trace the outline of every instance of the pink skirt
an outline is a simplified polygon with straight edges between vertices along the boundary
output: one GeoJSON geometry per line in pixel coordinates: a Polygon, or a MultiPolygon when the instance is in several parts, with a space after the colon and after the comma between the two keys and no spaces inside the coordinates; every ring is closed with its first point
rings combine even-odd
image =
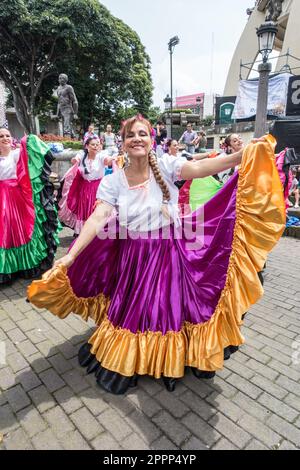
{"type": "Polygon", "coordinates": [[[0,218],[1,222],[0,237],[0,248],[9,249],[19,247],[26,244],[30,241],[34,229],[35,217],[35,211],[32,199],[32,194],[22,189],[17,180],[10,179],[8,180],[0,181],[0,218]]]}
{"type": "Polygon", "coordinates": [[[59,204],[59,218],[63,224],[73,229],[76,234],[79,234],[85,222],[93,212],[96,200],[96,195],[101,179],[90,181],[84,179],[78,169],[78,165],[74,165],[67,173],[65,177],[61,200],[59,204]]]}

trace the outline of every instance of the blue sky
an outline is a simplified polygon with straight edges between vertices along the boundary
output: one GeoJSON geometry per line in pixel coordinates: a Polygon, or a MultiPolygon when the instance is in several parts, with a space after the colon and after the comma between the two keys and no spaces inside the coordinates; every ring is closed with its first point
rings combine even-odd
{"type": "Polygon", "coordinates": [[[170,90],[169,54],[167,45],[170,38],[176,35],[180,37],[180,43],[176,48],[174,54],[173,72],[174,96],[186,95],[201,92],[209,93],[213,92],[223,94],[227,74],[234,51],[248,18],[245,10],[255,4],[254,0],[125,0],[101,0],[102,4],[107,7],[114,16],[120,18],[137,32],[151,59],[152,65],[152,75],[154,87],[154,104],[162,107],[164,98],[170,90]]]}

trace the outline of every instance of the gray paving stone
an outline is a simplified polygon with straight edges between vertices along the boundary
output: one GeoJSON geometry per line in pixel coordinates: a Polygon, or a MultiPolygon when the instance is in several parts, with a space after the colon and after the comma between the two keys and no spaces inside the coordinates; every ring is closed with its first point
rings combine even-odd
{"type": "Polygon", "coordinates": [[[98,450],[121,450],[121,446],[120,445],[108,432],[104,432],[94,439],[91,444],[92,444],[93,449],[98,450]]]}
{"type": "MultiPolygon", "coordinates": [[[[202,416],[203,419],[208,420],[218,411],[221,412],[233,421],[235,422],[243,416],[244,412],[240,407],[233,403],[233,401],[228,399],[216,392],[215,393],[206,398],[206,400],[210,405],[211,411],[211,415],[206,417],[202,416]]],[[[193,410],[197,413],[196,409],[193,410]]],[[[191,406],[192,410],[194,408],[191,406]]],[[[247,399],[248,401],[248,396],[247,399]]]]}
{"type": "Polygon", "coordinates": [[[48,360],[43,357],[39,351],[38,353],[33,355],[28,358],[28,361],[30,361],[30,364],[31,368],[35,370],[35,372],[39,374],[39,373],[51,368],[51,364],[48,361],[48,360]]]}
{"type": "Polygon", "coordinates": [[[214,415],[216,411],[209,403],[213,403],[213,397],[215,397],[218,393],[213,393],[208,396],[206,401],[191,391],[188,391],[182,395],[181,394],[180,400],[184,402],[189,408],[206,421],[210,419],[214,415]]]}
{"type": "Polygon", "coordinates": [[[257,399],[260,394],[262,393],[261,389],[256,386],[255,379],[254,381],[255,377],[256,376],[252,377],[251,382],[244,379],[236,374],[232,374],[227,380],[229,383],[245,394],[254,399],[257,399]],[[252,384],[254,383],[255,385],[252,384]]]}
{"type": "Polygon", "coordinates": [[[19,327],[23,332],[27,332],[31,330],[35,329],[36,325],[36,324],[34,321],[30,320],[27,318],[26,318],[22,320],[17,322],[18,329],[19,327]]]}
{"type": "Polygon", "coordinates": [[[28,392],[28,394],[40,413],[42,413],[56,405],[56,404],[52,396],[50,395],[45,386],[42,385],[28,392]]]}
{"type": "Polygon", "coordinates": [[[36,374],[29,368],[25,369],[23,369],[18,375],[18,381],[22,386],[26,392],[41,385],[41,382],[36,374]]]}
{"type": "Polygon", "coordinates": [[[267,422],[267,425],[273,429],[279,434],[286,438],[289,441],[298,446],[300,445],[300,430],[291,424],[287,422],[278,416],[274,415],[273,414],[267,422]]]}
{"type": "Polygon", "coordinates": [[[181,443],[185,442],[189,438],[191,434],[189,430],[183,425],[183,420],[177,420],[172,417],[167,411],[162,411],[152,418],[153,422],[164,432],[165,436],[179,447],[180,447],[181,443]]]}
{"type": "Polygon", "coordinates": [[[4,441],[5,448],[8,450],[32,450],[33,448],[24,431],[20,428],[10,432],[9,434],[5,436],[4,441]]]}
{"type": "Polygon", "coordinates": [[[63,410],[59,405],[47,411],[43,414],[43,418],[47,421],[49,426],[59,441],[63,439],[66,434],[74,430],[74,424],[70,420],[63,410]]]}
{"type": "MultiPolygon", "coordinates": [[[[269,380],[262,377],[258,375],[255,375],[250,381],[262,390],[267,392],[275,397],[282,399],[286,396],[288,392],[283,388],[277,385],[269,380]]],[[[253,397],[256,398],[258,397],[253,397]]]]}
{"type": "Polygon", "coordinates": [[[32,442],[36,450],[61,450],[62,448],[61,444],[58,441],[53,433],[50,429],[48,429],[38,434],[32,438],[32,442]]]}
{"type": "Polygon", "coordinates": [[[273,381],[278,377],[279,373],[279,372],[270,367],[273,360],[272,360],[267,364],[269,365],[264,365],[258,362],[253,359],[250,359],[247,363],[247,367],[252,369],[254,373],[255,372],[272,381],[273,381]]]}
{"type": "MultiPolygon", "coordinates": [[[[70,414],[70,417],[73,422],[78,430],[87,440],[91,440],[104,431],[103,427],[86,408],[82,408],[70,414]]],[[[119,427],[123,424],[119,422],[119,427]]]]}
{"type": "Polygon", "coordinates": [[[275,360],[272,360],[269,364],[269,366],[273,369],[275,369],[278,373],[282,374],[290,379],[291,379],[297,382],[300,382],[300,371],[297,371],[297,366],[288,366],[279,362],[275,360]]]}
{"type": "Polygon", "coordinates": [[[82,407],[83,407],[83,404],[81,400],[76,396],[75,396],[73,390],[68,387],[64,387],[54,393],[54,396],[57,401],[67,414],[70,414],[82,407]]]}
{"type": "Polygon", "coordinates": [[[41,379],[47,388],[51,393],[56,391],[66,385],[64,381],[62,379],[54,370],[55,369],[47,369],[47,370],[43,372],[39,375],[41,379]]]}
{"type": "Polygon", "coordinates": [[[300,396],[300,384],[284,376],[279,376],[277,380],[276,379],[276,384],[280,386],[284,389],[298,396],[300,396]]]}
{"type": "Polygon", "coordinates": [[[284,398],[284,402],[293,408],[297,411],[300,412],[300,397],[297,396],[291,393],[290,393],[284,398]]]}
{"type": "Polygon", "coordinates": [[[264,445],[260,442],[255,439],[254,439],[246,446],[245,450],[256,450],[254,451],[261,450],[266,450],[270,449],[268,447],[264,445]]]}
{"type": "Polygon", "coordinates": [[[152,443],[151,448],[153,450],[177,450],[178,448],[175,444],[170,441],[166,436],[162,436],[152,443]]]}
{"type": "MultiPolygon", "coordinates": [[[[142,389],[139,388],[136,390],[128,393],[127,396],[130,401],[134,404],[134,406],[143,411],[147,416],[151,417],[153,416],[162,409],[162,405],[155,400],[151,398],[151,396],[142,389]]],[[[128,403],[125,404],[128,405],[128,403]]]]}
{"type": "MultiPolygon", "coordinates": [[[[181,422],[188,428],[193,435],[197,437],[206,445],[212,447],[221,437],[218,431],[212,426],[206,422],[201,418],[197,416],[193,413],[189,413],[183,418],[181,422]]],[[[213,419],[217,415],[214,415],[213,419]]]]}
{"type": "Polygon", "coordinates": [[[71,389],[76,393],[82,392],[84,390],[90,387],[89,386],[89,385],[85,378],[78,370],[74,369],[71,370],[63,374],[62,377],[66,384],[68,384],[71,389]]]}
{"type": "Polygon", "coordinates": [[[14,322],[9,318],[7,318],[7,319],[0,322],[0,328],[5,332],[6,332],[10,330],[15,329],[16,326],[14,322]]]}
{"type": "Polygon", "coordinates": [[[148,450],[149,446],[138,434],[134,433],[126,437],[122,442],[122,446],[124,450],[148,450]]]}
{"type": "MultiPolygon", "coordinates": [[[[101,413],[108,408],[108,405],[98,393],[94,389],[90,388],[86,390],[81,394],[81,399],[84,404],[91,412],[94,416],[98,416],[101,413]]],[[[118,395],[119,400],[120,402],[120,398],[118,395]]]]}
{"type": "Polygon", "coordinates": [[[204,450],[208,450],[209,448],[209,446],[204,444],[202,441],[194,436],[193,436],[185,442],[181,447],[182,450],[187,451],[204,450]]]}
{"type": "Polygon", "coordinates": [[[291,422],[293,422],[300,412],[300,408],[298,412],[282,402],[282,400],[279,400],[270,395],[266,393],[264,393],[258,398],[258,402],[262,404],[265,407],[269,409],[274,413],[291,422]]]}
{"type": "Polygon", "coordinates": [[[287,441],[283,441],[280,446],[280,450],[298,450],[300,449],[300,445],[296,446],[291,443],[292,442],[287,441]]]}
{"type": "Polygon", "coordinates": [[[213,450],[238,450],[238,448],[231,443],[231,442],[224,438],[222,438],[216,443],[218,444],[214,445],[213,450]]]}
{"type": "Polygon", "coordinates": [[[102,413],[102,414],[98,416],[97,420],[105,430],[109,431],[112,436],[119,442],[120,442],[132,433],[133,429],[125,420],[121,420],[117,412],[113,408],[109,408],[102,413]]]}
{"type": "Polygon", "coordinates": [[[14,414],[12,409],[10,405],[9,404],[5,404],[0,407],[0,430],[5,437],[5,433],[6,434],[19,427],[19,423],[17,421],[16,415],[14,414]]]}
{"type": "Polygon", "coordinates": [[[20,385],[17,385],[12,388],[6,391],[6,395],[9,403],[14,411],[16,412],[22,409],[27,407],[31,402],[28,396],[20,385]]]}
{"type": "Polygon", "coordinates": [[[64,437],[64,439],[62,442],[63,448],[66,450],[89,450],[92,448],[91,447],[87,441],[83,438],[77,430],[76,431],[67,433],[64,437]]]}
{"type": "Polygon", "coordinates": [[[269,357],[278,361],[284,364],[289,365],[291,364],[291,357],[268,346],[265,346],[263,350],[264,353],[269,355],[269,357]]]}
{"type": "Polygon", "coordinates": [[[253,417],[244,415],[238,422],[239,427],[240,426],[254,437],[270,448],[271,448],[280,442],[281,437],[267,426],[260,421],[253,417]]]}
{"type": "Polygon", "coordinates": [[[73,368],[71,364],[66,360],[62,354],[58,354],[49,358],[49,361],[58,374],[62,374],[72,369],[73,368]]]}
{"type": "Polygon", "coordinates": [[[137,410],[131,414],[127,417],[125,419],[128,424],[133,431],[141,437],[149,446],[153,441],[157,439],[161,432],[152,422],[149,418],[139,411],[137,410]]]}
{"type": "Polygon", "coordinates": [[[218,413],[212,417],[209,423],[214,429],[224,436],[231,442],[239,448],[242,449],[246,446],[251,439],[251,435],[245,431],[239,426],[235,424],[230,420],[220,413],[218,413]]]}
{"type": "Polygon", "coordinates": [[[21,353],[17,352],[7,356],[7,362],[15,373],[20,371],[23,369],[28,368],[29,364],[28,363],[25,359],[21,353]]]}
{"type": "Polygon", "coordinates": [[[185,415],[188,411],[188,407],[180,400],[175,397],[169,392],[165,390],[164,390],[157,394],[156,393],[155,399],[161,404],[163,408],[168,410],[175,418],[180,418],[185,415]]]}
{"type": "Polygon", "coordinates": [[[7,390],[15,385],[16,381],[15,375],[13,373],[10,367],[7,367],[0,369],[0,388],[3,390],[7,390]]]}
{"type": "Polygon", "coordinates": [[[40,414],[33,406],[30,406],[17,413],[17,417],[20,424],[21,424],[29,438],[31,438],[35,435],[43,431],[47,428],[47,423],[43,419],[40,414]]]}
{"type": "Polygon", "coordinates": [[[26,340],[27,339],[23,332],[18,328],[17,328],[7,331],[7,335],[11,340],[11,341],[15,344],[21,343],[21,342],[26,340]]]}
{"type": "Polygon", "coordinates": [[[31,342],[36,345],[46,340],[46,338],[44,334],[40,331],[38,329],[34,329],[29,331],[28,332],[27,330],[26,335],[31,342]]]}

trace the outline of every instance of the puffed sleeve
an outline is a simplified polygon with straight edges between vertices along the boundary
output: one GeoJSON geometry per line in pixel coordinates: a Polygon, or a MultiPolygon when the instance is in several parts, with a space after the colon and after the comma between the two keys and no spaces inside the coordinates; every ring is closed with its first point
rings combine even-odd
{"type": "Polygon", "coordinates": [[[75,159],[76,159],[79,164],[82,159],[83,159],[84,153],[84,151],[82,150],[78,152],[74,158],[75,159]]]}
{"type": "Polygon", "coordinates": [[[109,156],[108,152],[105,150],[103,150],[97,155],[102,165],[105,166],[105,161],[109,156]]]}
{"type": "Polygon", "coordinates": [[[164,177],[174,182],[182,180],[181,173],[182,168],[185,163],[187,163],[187,162],[186,158],[182,157],[174,157],[170,155],[166,154],[163,157],[158,160],[158,163],[161,171],[164,177]]]}
{"type": "Polygon", "coordinates": [[[115,176],[117,174],[111,174],[106,176],[101,180],[101,181],[97,191],[96,199],[107,203],[114,207],[116,207],[118,202],[118,189],[117,182],[115,176]]]}

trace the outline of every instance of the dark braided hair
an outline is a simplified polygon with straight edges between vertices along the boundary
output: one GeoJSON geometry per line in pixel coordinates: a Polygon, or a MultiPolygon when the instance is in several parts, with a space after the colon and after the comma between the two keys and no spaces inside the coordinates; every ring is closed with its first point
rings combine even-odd
{"type": "MultiPolygon", "coordinates": [[[[151,150],[149,154],[148,160],[156,181],[160,187],[163,194],[163,202],[165,203],[170,201],[171,197],[169,189],[161,174],[157,161],[155,153],[151,150]]],[[[152,128],[150,122],[141,115],[140,114],[133,117],[122,123],[121,135],[124,143],[127,132],[131,130],[131,129],[136,122],[140,122],[147,127],[149,132],[149,136],[151,136],[151,132],[152,128]]]]}
{"type": "Polygon", "coordinates": [[[84,145],[84,156],[82,160],[82,164],[84,169],[84,174],[87,175],[89,174],[88,167],[87,169],[86,163],[86,159],[88,156],[88,148],[87,148],[91,141],[95,140],[99,140],[97,138],[93,137],[89,137],[86,141],[84,145]]]}

